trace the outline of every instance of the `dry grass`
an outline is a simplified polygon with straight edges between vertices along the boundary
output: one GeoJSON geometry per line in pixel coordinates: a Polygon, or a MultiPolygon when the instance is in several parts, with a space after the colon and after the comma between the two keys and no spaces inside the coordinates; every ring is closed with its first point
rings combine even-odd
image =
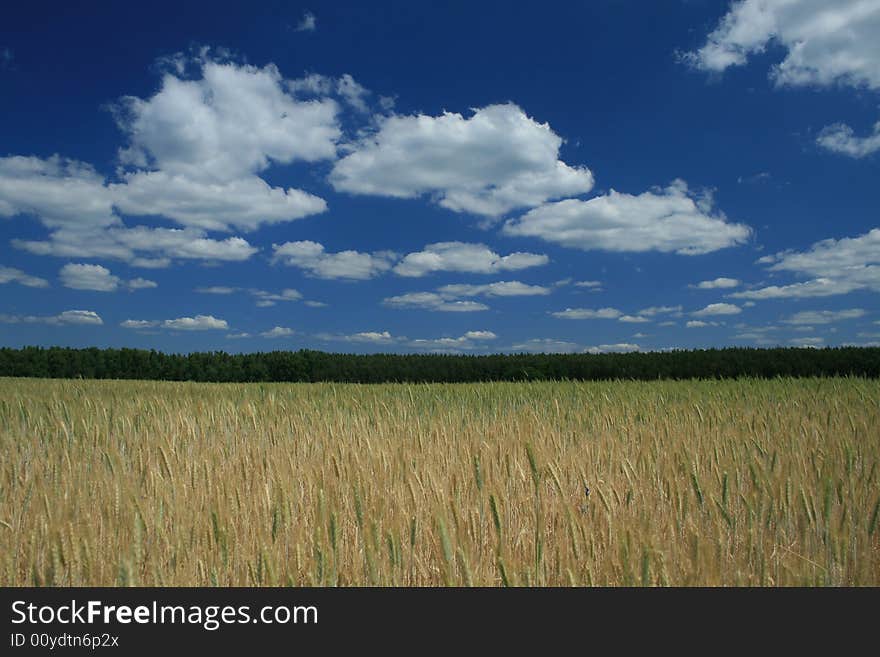
{"type": "Polygon", "coordinates": [[[880,382],[863,380],[571,383],[464,385],[258,385],[24,380],[1,379],[0,392],[0,585],[793,585],[880,585],[880,467],[880,382]]]}

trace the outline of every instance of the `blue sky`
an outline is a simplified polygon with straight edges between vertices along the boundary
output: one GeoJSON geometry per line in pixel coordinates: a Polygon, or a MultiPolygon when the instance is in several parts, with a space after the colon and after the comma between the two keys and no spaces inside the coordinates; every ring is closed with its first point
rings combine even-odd
{"type": "Polygon", "coordinates": [[[311,348],[360,352],[630,351],[719,346],[880,344],[880,235],[877,194],[880,125],[880,0],[747,0],[743,2],[606,0],[588,3],[292,3],[91,4],[87,9],[64,4],[6,9],[0,38],[0,343],[232,351],[311,348]]]}

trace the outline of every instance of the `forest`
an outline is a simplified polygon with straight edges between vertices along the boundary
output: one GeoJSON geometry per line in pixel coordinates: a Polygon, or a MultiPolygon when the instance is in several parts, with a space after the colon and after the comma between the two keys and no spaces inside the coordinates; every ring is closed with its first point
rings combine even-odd
{"type": "Polygon", "coordinates": [[[537,380],[617,380],[695,379],[849,376],[880,378],[880,347],[798,348],[734,348],[631,353],[580,354],[502,354],[480,355],[419,354],[375,354],[363,355],[305,350],[232,354],[221,351],[169,354],[153,350],[45,347],[25,347],[20,349],[0,348],[0,377],[125,379],[218,382],[343,382],[347,383],[440,382],[444,383],[537,380]]]}

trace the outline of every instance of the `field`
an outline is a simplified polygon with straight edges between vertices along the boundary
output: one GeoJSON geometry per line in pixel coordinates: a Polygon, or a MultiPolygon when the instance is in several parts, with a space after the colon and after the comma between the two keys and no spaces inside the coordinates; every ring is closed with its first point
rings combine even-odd
{"type": "Polygon", "coordinates": [[[792,379],[683,382],[523,383],[445,385],[213,384],[111,381],[0,379],[0,585],[551,585],[880,585],[880,381],[860,379],[792,379]]]}

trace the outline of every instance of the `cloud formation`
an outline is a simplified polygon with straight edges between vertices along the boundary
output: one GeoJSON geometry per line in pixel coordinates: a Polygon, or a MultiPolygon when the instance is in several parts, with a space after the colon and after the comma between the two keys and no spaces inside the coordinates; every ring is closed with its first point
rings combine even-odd
{"type": "Polygon", "coordinates": [[[426,245],[422,251],[407,254],[393,269],[396,274],[407,277],[419,277],[435,272],[487,273],[498,273],[504,271],[513,271],[547,264],[550,260],[546,255],[518,252],[503,256],[493,251],[484,244],[456,242],[442,242],[426,245]]]}
{"type": "Polygon", "coordinates": [[[593,175],[586,167],[570,167],[558,158],[562,139],[546,124],[538,123],[513,103],[477,108],[469,118],[457,113],[447,112],[439,116],[419,115],[394,115],[381,119],[376,131],[363,137],[351,146],[351,151],[336,163],[330,175],[330,181],[336,190],[355,194],[410,198],[428,195],[441,206],[456,212],[465,212],[490,217],[498,217],[516,208],[534,207],[550,199],[568,197],[588,192],[593,187],[593,175]]]}
{"type": "Polygon", "coordinates": [[[393,252],[384,251],[371,254],[350,250],[333,253],[327,252],[322,244],[311,241],[297,241],[273,245],[273,261],[280,261],[285,265],[300,268],[315,278],[330,279],[367,280],[390,270],[397,257],[393,252]]]}
{"type": "Polygon", "coordinates": [[[817,137],[817,143],[822,147],[833,152],[855,158],[863,158],[880,150],[880,121],[874,124],[871,134],[863,137],[857,136],[852,128],[846,124],[838,123],[825,127],[817,137]]]}
{"type": "Polygon", "coordinates": [[[59,273],[59,277],[64,287],[73,289],[106,292],[113,292],[122,287],[132,290],[155,288],[157,284],[153,281],[139,277],[126,282],[110,272],[110,270],[100,265],[68,263],[62,267],[59,273]]]}
{"type": "Polygon", "coordinates": [[[646,192],[635,196],[614,191],[588,200],[569,199],[543,205],[505,223],[502,231],[510,236],[534,237],[570,248],[624,252],[660,251],[688,255],[704,254],[746,242],[752,230],[743,224],[729,223],[721,212],[714,210],[711,197],[692,195],[684,181],[677,180],[664,189],[646,192]]]}
{"type": "Polygon", "coordinates": [[[759,300],[766,299],[820,297],[844,294],[859,290],[880,292],[880,228],[876,228],[855,238],[828,239],[815,243],[809,250],[801,252],[787,251],[763,257],[758,262],[769,266],[769,271],[790,272],[810,279],[806,281],[780,286],[775,285],[733,293],[729,297],[759,300]]]}
{"type": "Polygon", "coordinates": [[[783,60],[771,68],[770,77],[779,86],[829,86],[837,84],[857,87],[880,88],[880,41],[876,37],[880,32],[880,0],[741,0],[732,2],[728,11],[700,49],[685,55],[685,60],[699,69],[720,73],[732,66],[743,66],[752,55],[764,53],[769,46],[778,44],[787,51],[783,60]]]}
{"type": "Polygon", "coordinates": [[[0,314],[0,323],[7,323],[11,324],[24,323],[41,323],[55,325],[103,325],[103,320],[95,311],[79,310],[67,310],[57,315],[51,316],[17,315],[0,314]]]}
{"type": "Polygon", "coordinates": [[[39,288],[45,288],[49,287],[49,282],[45,279],[27,274],[21,270],[14,268],[0,265],[0,284],[15,283],[28,287],[39,288]]]}

